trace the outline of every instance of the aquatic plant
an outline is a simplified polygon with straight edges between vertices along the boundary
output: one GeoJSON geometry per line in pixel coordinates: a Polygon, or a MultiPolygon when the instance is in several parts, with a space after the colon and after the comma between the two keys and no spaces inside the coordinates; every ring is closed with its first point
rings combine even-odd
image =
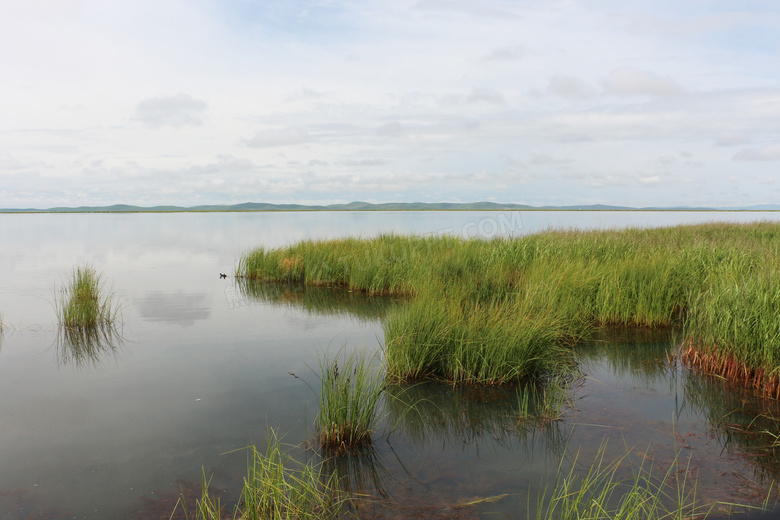
{"type": "Polygon", "coordinates": [[[500,384],[511,383],[546,372],[560,371],[572,361],[569,351],[560,344],[561,332],[558,320],[539,311],[535,312],[522,302],[495,303],[475,305],[466,299],[450,298],[445,294],[423,294],[388,317],[385,323],[385,346],[388,374],[391,378],[408,381],[432,378],[458,383],[500,384]]]}
{"type": "Polygon", "coordinates": [[[648,466],[643,462],[636,466],[627,454],[611,462],[605,461],[606,443],[602,443],[594,460],[585,471],[577,471],[577,459],[568,472],[564,472],[562,460],[552,485],[544,489],[537,500],[536,513],[537,520],[684,520],[692,518],[707,518],[720,505],[729,511],[738,506],[734,504],[705,504],[699,501],[696,494],[696,479],[691,474],[691,469],[675,458],[667,470],[659,476],[652,465],[648,466]],[[618,470],[627,465],[633,475],[622,479],[618,470]]]}
{"type": "MultiPolygon", "coordinates": [[[[274,429],[269,429],[268,446],[263,454],[254,446],[248,447],[248,466],[241,493],[240,501],[229,518],[245,520],[262,520],[283,519],[294,520],[343,518],[353,498],[342,492],[338,483],[338,474],[325,472],[320,464],[301,463],[282,450],[281,440],[274,429]]],[[[202,495],[196,502],[193,517],[186,509],[186,505],[181,501],[175,506],[184,508],[186,518],[196,520],[221,520],[226,513],[223,503],[209,495],[209,484],[204,475],[202,495]]]]}
{"type": "Polygon", "coordinates": [[[748,271],[753,266],[740,266],[743,268],[724,269],[715,276],[706,291],[693,300],[689,318],[686,322],[686,341],[683,346],[682,361],[688,365],[736,381],[746,387],[757,389],[767,397],[780,398],[780,323],[778,314],[780,307],[780,273],[770,269],[765,269],[757,273],[748,271]]]}
{"type": "Polygon", "coordinates": [[[358,446],[370,444],[379,419],[379,402],[384,386],[384,376],[373,357],[362,351],[347,355],[339,355],[332,358],[326,357],[320,360],[320,396],[316,424],[318,443],[322,448],[332,450],[345,450],[358,446]]]}
{"type": "Polygon", "coordinates": [[[108,326],[115,324],[118,318],[119,308],[114,302],[113,294],[104,292],[101,276],[90,265],[76,267],[65,285],[60,289],[56,306],[59,322],[63,326],[71,328],[85,327],[108,326]]]}
{"type": "Polygon", "coordinates": [[[597,327],[608,325],[646,327],[681,325],[687,349],[682,358],[689,366],[737,379],[769,396],[780,397],[780,318],[780,224],[762,222],[751,224],[709,224],[663,228],[598,231],[552,230],[515,239],[469,240],[444,236],[427,237],[384,235],[368,239],[305,241],[284,248],[251,250],[242,256],[236,274],[242,278],[341,287],[370,294],[411,295],[413,301],[384,319],[387,364],[390,377],[401,379],[437,378],[457,383],[501,384],[536,377],[565,369],[572,362],[565,350],[592,337],[597,327]]]}

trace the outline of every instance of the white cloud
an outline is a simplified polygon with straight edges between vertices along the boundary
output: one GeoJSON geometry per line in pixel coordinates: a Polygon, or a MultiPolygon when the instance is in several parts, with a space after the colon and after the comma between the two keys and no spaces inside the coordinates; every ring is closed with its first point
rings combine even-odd
{"type": "Polygon", "coordinates": [[[747,148],[740,151],[733,156],[733,159],[739,161],[780,161],[780,143],[758,148],[747,148]]]}
{"type": "Polygon", "coordinates": [[[656,185],[661,183],[663,181],[659,175],[641,175],[636,178],[640,184],[649,185],[656,185]]]}
{"type": "Polygon", "coordinates": [[[370,167],[386,165],[387,161],[383,159],[377,159],[372,158],[370,159],[349,159],[339,164],[349,167],[370,167]]]}
{"type": "Polygon", "coordinates": [[[405,127],[400,123],[396,121],[392,121],[383,124],[376,129],[376,134],[380,136],[389,137],[401,137],[405,135],[406,131],[405,127]]]}
{"type": "Polygon", "coordinates": [[[747,141],[747,138],[743,135],[732,133],[725,133],[718,136],[715,145],[719,147],[725,147],[743,144],[747,141]]]}
{"type": "Polygon", "coordinates": [[[595,88],[576,78],[567,75],[557,74],[550,79],[548,87],[548,91],[555,95],[566,98],[574,98],[583,99],[591,97],[596,94],[595,88]]]}
{"type": "Polygon", "coordinates": [[[512,62],[520,60],[528,55],[528,51],[525,47],[518,45],[512,46],[505,46],[493,49],[484,58],[485,61],[507,62],[512,62]]]}
{"type": "Polygon", "coordinates": [[[143,99],[136,107],[134,118],[150,128],[159,128],[165,126],[179,127],[188,126],[198,126],[203,123],[202,116],[209,106],[203,101],[198,100],[187,94],[181,93],[173,96],[143,99]]]}
{"type": "Polygon", "coordinates": [[[478,2],[474,2],[469,0],[421,0],[413,6],[413,9],[425,11],[446,12],[469,16],[495,18],[516,18],[515,8],[517,4],[508,0],[503,1],[497,0],[483,0],[478,2]]]}
{"type": "Polygon", "coordinates": [[[506,105],[507,103],[505,98],[498,92],[492,89],[480,88],[478,89],[473,89],[466,98],[466,103],[485,103],[491,105],[506,105]]]}
{"type": "Polygon", "coordinates": [[[306,129],[298,127],[289,127],[276,130],[268,130],[259,132],[252,138],[244,140],[244,143],[251,148],[259,148],[288,146],[306,143],[311,141],[312,137],[306,129]]]}
{"type": "Polygon", "coordinates": [[[743,176],[744,160],[751,160],[751,182],[740,187],[747,197],[765,198],[757,179],[774,178],[778,157],[775,143],[780,122],[780,70],[776,67],[780,36],[777,16],[744,4],[738,11],[712,3],[683,11],[664,2],[587,2],[523,0],[411,0],[359,3],[336,0],[299,5],[256,2],[181,1],[20,0],[0,4],[0,59],[5,71],[0,87],[0,182],[3,204],[116,202],[195,203],[253,198],[316,201],[324,190],[342,199],[387,197],[423,200],[428,197],[522,199],[539,203],[619,202],[647,206],[696,201],[702,206],[733,192],[728,178],[743,176]],[[697,190],[659,189],[666,183],[686,177],[697,190]],[[149,93],[183,93],[158,98],[149,93]]]}
{"type": "Polygon", "coordinates": [[[544,153],[538,152],[533,152],[530,159],[530,163],[534,165],[557,165],[564,164],[570,162],[570,160],[556,158],[544,153]]]}
{"type": "Polygon", "coordinates": [[[602,84],[606,91],[613,94],[623,96],[674,96],[682,94],[684,90],[678,83],[668,76],[663,76],[650,72],[630,67],[621,67],[612,71],[607,77],[602,84]]]}

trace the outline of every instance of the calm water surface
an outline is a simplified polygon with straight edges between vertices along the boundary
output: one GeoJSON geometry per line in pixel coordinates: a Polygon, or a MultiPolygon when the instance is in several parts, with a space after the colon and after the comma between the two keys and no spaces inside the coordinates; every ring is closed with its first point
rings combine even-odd
{"type": "MultiPolygon", "coordinates": [[[[469,237],[519,236],[553,227],[601,228],[720,221],[780,220],[778,213],[578,212],[380,212],[119,214],[0,214],[0,315],[4,324],[0,355],[0,519],[63,518],[168,518],[179,491],[197,488],[204,470],[232,504],[244,473],[248,443],[263,449],[269,425],[284,434],[284,441],[299,446],[311,437],[316,398],[309,386],[317,381],[311,369],[325,350],[378,348],[382,340],[381,316],[398,302],[327,290],[258,289],[249,296],[218,273],[232,273],[241,253],[256,246],[279,246],[302,239],[376,235],[380,233],[454,234],[469,237]],[[121,340],[92,359],[74,360],[58,340],[54,296],[75,265],[95,266],[123,306],[121,340]]],[[[427,512],[462,519],[499,512],[523,519],[529,495],[535,499],[542,479],[552,474],[561,459],[590,461],[606,437],[610,455],[626,454],[667,467],[678,450],[698,475],[701,498],[754,499],[780,474],[766,433],[773,423],[743,428],[770,406],[709,380],[691,377],[666,362],[666,351],[674,346],[674,336],[667,332],[648,336],[605,337],[603,342],[580,349],[584,378],[571,393],[573,404],[561,421],[536,428],[517,428],[517,394],[507,389],[456,389],[431,383],[410,390],[390,389],[398,398],[384,410],[394,431],[385,426],[371,456],[334,462],[349,469],[353,483],[392,504],[378,513],[387,517],[427,512]],[[420,418],[403,412],[403,400],[426,402],[420,418]],[[498,499],[463,508],[466,502],[503,495],[498,499]]],[[[303,458],[317,455],[300,447],[294,451],[303,458]]]]}

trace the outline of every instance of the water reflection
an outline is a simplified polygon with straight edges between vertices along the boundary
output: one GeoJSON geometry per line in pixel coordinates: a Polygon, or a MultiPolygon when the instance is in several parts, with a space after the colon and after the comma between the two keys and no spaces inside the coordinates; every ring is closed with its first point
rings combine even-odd
{"type": "MultiPolygon", "coordinates": [[[[477,446],[485,439],[506,450],[519,445],[532,452],[540,447],[537,443],[542,442],[548,455],[557,458],[563,453],[567,434],[562,422],[555,420],[521,420],[520,408],[523,395],[531,395],[532,400],[542,399],[542,392],[530,392],[529,388],[494,386],[453,386],[442,383],[428,382],[411,385],[389,385],[386,389],[386,405],[389,424],[404,436],[405,440],[419,447],[427,447],[438,444],[444,448],[451,445],[464,449],[469,446],[477,446]]],[[[532,402],[529,408],[533,410],[542,410],[546,407],[540,402],[532,402]]]]}
{"type": "Polygon", "coordinates": [[[56,356],[58,365],[62,367],[71,365],[79,369],[89,367],[98,368],[108,355],[114,356],[118,350],[124,343],[124,339],[119,328],[114,324],[79,327],[73,327],[59,326],[55,343],[56,356]]]}
{"type": "Polygon", "coordinates": [[[207,303],[209,296],[205,293],[186,293],[182,291],[172,292],[153,291],[148,293],[143,297],[136,300],[141,317],[148,321],[166,322],[186,327],[193,325],[196,321],[210,319],[211,310],[207,303]]]}
{"type": "Polygon", "coordinates": [[[593,367],[606,365],[612,374],[619,378],[636,380],[649,388],[668,381],[672,364],[670,356],[674,351],[675,343],[675,331],[670,328],[660,329],[638,328],[604,328],[596,331],[593,340],[576,348],[578,362],[582,370],[586,371],[593,367]]]}
{"type": "Polygon", "coordinates": [[[339,452],[327,450],[323,450],[323,472],[325,476],[337,475],[340,489],[351,496],[376,496],[386,499],[390,496],[386,489],[388,485],[397,481],[395,477],[387,468],[383,460],[383,456],[372,446],[365,446],[346,451],[339,452]]]}
{"type": "Polygon", "coordinates": [[[754,471],[753,479],[763,485],[780,480],[780,402],[748,394],[745,390],[719,378],[689,375],[686,379],[684,385],[685,398],[694,413],[706,421],[712,434],[722,446],[725,454],[749,462],[754,471]]]}
{"type": "MultiPolygon", "coordinates": [[[[747,462],[754,473],[753,479],[765,488],[780,477],[780,418],[780,404],[752,397],[743,389],[730,387],[721,381],[684,372],[673,362],[679,331],[673,329],[603,328],[598,330],[590,342],[575,349],[581,370],[603,380],[590,385],[584,393],[572,384],[565,399],[557,401],[558,415],[550,413],[540,388],[504,387],[455,386],[433,382],[408,385],[394,384],[387,386],[384,404],[390,445],[410,446],[423,451],[438,447],[446,458],[454,452],[479,452],[487,447],[490,451],[522,453],[527,461],[542,457],[550,468],[567,457],[567,443],[590,442],[588,429],[573,433],[577,423],[594,421],[605,427],[618,428],[624,436],[646,439],[649,429],[674,435],[671,445],[693,449],[693,437],[687,440],[676,433],[676,421],[686,421],[686,427],[700,435],[707,430],[731,461],[733,478],[741,479],[741,462],[747,462]],[[573,395],[592,402],[605,399],[604,405],[582,405],[586,411],[560,415],[570,404],[573,395]],[[520,421],[523,396],[533,396],[532,402],[526,405],[531,414],[531,420],[520,421]],[[692,417],[701,419],[698,428],[688,423],[692,417]],[[621,400],[622,409],[617,407],[611,399],[621,400]],[[601,387],[611,389],[601,397],[601,387]],[[558,420],[541,420],[550,416],[558,420]]],[[[398,302],[340,290],[238,280],[237,298],[303,309],[312,314],[340,316],[349,315],[361,320],[379,320],[398,302]]],[[[387,459],[387,453],[379,454],[372,448],[364,453],[332,458],[326,464],[345,479],[345,490],[389,499],[397,504],[405,490],[421,486],[407,485],[415,480],[410,474],[405,477],[406,487],[397,484],[398,467],[404,467],[403,461],[387,459]]],[[[742,499],[750,501],[759,498],[743,495],[742,499]]],[[[602,438],[600,429],[591,436],[602,438]]],[[[696,445],[704,453],[708,447],[696,445]]],[[[717,457],[717,452],[703,457],[717,457]]]]}
{"type": "Polygon", "coordinates": [[[268,303],[275,305],[302,309],[311,314],[326,316],[348,316],[363,321],[376,321],[385,317],[389,311],[397,306],[402,301],[397,298],[369,296],[359,292],[354,292],[343,289],[323,287],[309,287],[299,284],[289,284],[269,283],[237,277],[234,287],[226,292],[229,306],[236,307],[256,302],[268,303]]]}

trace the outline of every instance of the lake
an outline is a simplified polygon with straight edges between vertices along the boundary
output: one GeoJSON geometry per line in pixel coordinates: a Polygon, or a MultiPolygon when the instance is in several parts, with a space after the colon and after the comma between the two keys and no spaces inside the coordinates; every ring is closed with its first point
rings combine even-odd
{"type": "MultiPolygon", "coordinates": [[[[387,310],[404,302],[325,289],[266,287],[247,293],[235,284],[232,275],[241,253],[257,246],[280,246],[300,240],[389,233],[450,234],[471,238],[515,237],[552,228],[654,227],[698,222],[780,220],[780,212],[655,212],[526,211],[520,212],[337,212],[114,214],[0,214],[0,318],[4,326],[0,341],[0,519],[45,519],[168,518],[180,493],[197,492],[204,472],[227,503],[235,504],[245,470],[248,444],[264,448],[268,427],[276,428],[298,458],[318,458],[305,444],[313,437],[318,361],[326,351],[381,348],[383,335],[381,318],[387,310]],[[119,336],[114,343],[89,358],[74,358],[58,333],[55,297],[75,266],[94,266],[123,308],[119,336]]],[[[696,377],[668,362],[667,353],[676,346],[674,331],[612,331],[599,342],[578,349],[584,378],[577,382],[562,420],[534,428],[517,427],[517,393],[511,389],[454,388],[434,383],[387,391],[396,397],[384,408],[385,419],[370,456],[333,462],[349,469],[350,478],[382,502],[375,517],[480,518],[497,512],[521,519],[561,461],[588,465],[607,438],[607,458],[626,454],[666,471],[678,453],[687,471],[698,476],[700,498],[749,502],[762,499],[780,469],[770,433],[779,433],[773,421],[753,420],[776,407],[707,378],[696,377]],[[403,413],[403,401],[424,403],[418,416],[403,413]]]]}

